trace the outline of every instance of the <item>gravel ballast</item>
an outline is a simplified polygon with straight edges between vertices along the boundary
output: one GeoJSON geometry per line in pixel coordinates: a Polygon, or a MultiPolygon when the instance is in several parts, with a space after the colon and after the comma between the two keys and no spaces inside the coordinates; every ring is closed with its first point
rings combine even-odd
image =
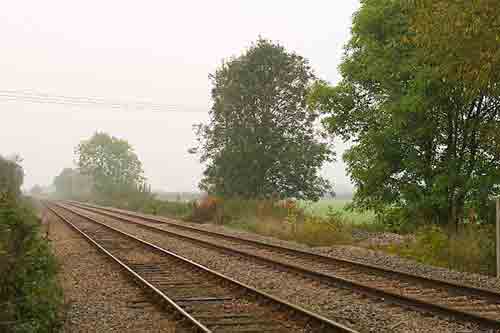
{"type": "Polygon", "coordinates": [[[425,315],[419,312],[406,309],[396,305],[392,305],[376,298],[367,297],[349,290],[328,285],[268,266],[246,258],[223,254],[216,250],[211,250],[161,234],[152,231],[144,230],[132,225],[96,215],[86,211],[85,214],[94,216],[112,226],[135,235],[186,257],[229,276],[300,305],[333,319],[340,321],[354,328],[363,332],[482,332],[475,324],[460,323],[430,315],[425,315]]]}
{"type": "Polygon", "coordinates": [[[75,231],[51,213],[46,213],[44,220],[53,251],[60,265],[59,276],[64,293],[65,305],[64,314],[65,320],[62,332],[181,332],[176,328],[177,324],[172,318],[172,314],[165,311],[152,303],[138,286],[125,277],[117,264],[106,258],[94,247],[75,231]]]}
{"type": "MultiPolygon", "coordinates": [[[[500,293],[500,279],[489,276],[479,274],[455,271],[450,269],[423,264],[413,260],[358,246],[344,245],[316,248],[294,242],[281,240],[276,238],[264,236],[223,226],[211,224],[212,223],[201,224],[185,222],[158,216],[150,216],[160,220],[164,220],[170,223],[176,223],[210,231],[215,231],[253,240],[261,241],[277,245],[282,245],[305,250],[328,256],[335,258],[351,260],[387,268],[403,272],[422,276],[491,290],[500,293]]],[[[119,209],[114,209],[119,212],[119,209]]]]}

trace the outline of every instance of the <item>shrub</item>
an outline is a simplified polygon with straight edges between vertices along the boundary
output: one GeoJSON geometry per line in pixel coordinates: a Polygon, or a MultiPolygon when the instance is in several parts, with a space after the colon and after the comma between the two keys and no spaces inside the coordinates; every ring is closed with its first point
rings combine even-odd
{"type": "Polygon", "coordinates": [[[22,167],[18,163],[19,157],[12,161],[4,158],[0,155],[0,201],[5,201],[9,199],[17,198],[21,192],[20,188],[23,182],[24,175],[22,167]]]}
{"type": "Polygon", "coordinates": [[[184,219],[191,215],[193,208],[192,203],[176,201],[165,201],[157,199],[154,194],[147,192],[132,191],[122,193],[113,197],[103,197],[92,200],[92,202],[99,205],[116,207],[117,208],[135,211],[143,213],[168,217],[184,219]]]}
{"type": "Polygon", "coordinates": [[[192,209],[192,204],[188,202],[163,201],[160,200],[155,200],[155,205],[156,205],[151,213],[155,215],[159,215],[168,217],[179,218],[186,218],[191,213],[192,209]]]}
{"type": "Polygon", "coordinates": [[[270,219],[283,220],[289,215],[289,208],[285,205],[281,204],[284,202],[267,199],[260,200],[258,199],[247,199],[233,198],[223,200],[219,205],[219,212],[218,216],[222,216],[225,217],[226,221],[248,219],[256,218],[261,219],[270,219]]]}
{"type": "Polygon", "coordinates": [[[428,225],[417,230],[415,240],[404,244],[388,247],[389,251],[427,264],[444,267],[460,271],[464,271],[495,275],[495,250],[494,227],[490,225],[461,225],[458,232],[449,233],[444,229],[435,225],[428,225]]]}
{"type": "Polygon", "coordinates": [[[352,241],[352,229],[351,225],[334,216],[331,216],[326,219],[315,217],[306,217],[303,223],[298,223],[293,236],[293,240],[302,243],[312,246],[327,246],[351,243],[352,241]]]}
{"type": "Polygon", "coordinates": [[[228,226],[256,233],[261,235],[273,237],[284,240],[297,242],[313,246],[328,246],[336,244],[347,243],[352,242],[350,225],[334,215],[329,216],[326,218],[308,215],[304,214],[304,209],[287,201],[282,201],[274,202],[270,200],[245,200],[231,199],[233,200],[224,201],[222,205],[225,215],[229,216],[231,220],[225,219],[228,226]]]}
{"type": "Polygon", "coordinates": [[[194,222],[212,222],[256,233],[261,235],[274,237],[284,240],[294,241],[314,246],[326,246],[343,243],[348,243],[352,241],[350,223],[333,213],[326,217],[320,217],[308,215],[304,212],[304,209],[291,200],[278,201],[267,199],[266,200],[233,198],[229,199],[207,196],[199,200],[191,203],[162,201],[152,199],[145,205],[136,210],[152,214],[183,219],[194,222]]]}
{"type": "Polygon", "coordinates": [[[223,215],[221,209],[222,200],[218,198],[210,196],[206,196],[201,199],[197,201],[192,201],[191,206],[192,210],[190,215],[186,218],[190,221],[197,222],[203,222],[214,221],[218,223],[222,223],[223,215]]]}
{"type": "Polygon", "coordinates": [[[53,332],[58,328],[60,321],[58,315],[62,300],[61,290],[58,284],[56,276],[57,264],[51,253],[47,242],[40,237],[39,225],[31,207],[27,207],[25,203],[10,201],[2,201],[0,205],[0,332],[53,332]]]}

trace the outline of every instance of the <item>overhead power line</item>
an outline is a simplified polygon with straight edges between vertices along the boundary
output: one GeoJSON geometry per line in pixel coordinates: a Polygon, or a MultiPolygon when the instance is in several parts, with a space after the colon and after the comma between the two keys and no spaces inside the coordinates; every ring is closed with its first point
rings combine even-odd
{"type": "Polygon", "coordinates": [[[0,102],[30,103],[31,104],[51,104],[75,107],[82,107],[105,108],[116,110],[131,111],[141,110],[159,112],[190,112],[205,113],[208,111],[198,108],[169,104],[155,103],[147,101],[116,100],[97,97],[79,96],[74,96],[51,94],[34,91],[16,90],[0,90],[0,102]]]}

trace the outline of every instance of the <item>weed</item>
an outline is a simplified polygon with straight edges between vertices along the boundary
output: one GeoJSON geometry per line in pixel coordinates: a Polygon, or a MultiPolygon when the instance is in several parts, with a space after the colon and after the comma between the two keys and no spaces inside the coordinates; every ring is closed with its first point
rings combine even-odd
{"type": "Polygon", "coordinates": [[[489,225],[461,225],[458,232],[450,233],[438,226],[434,225],[428,225],[417,230],[414,241],[410,241],[406,243],[385,248],[387,251],[428,264],[438,266],[445,267],[460,271],[465,271],[492,275],[495,274],[495,243],[493,226],[489,225]]]}
{"type": "Polygon", "coordinates": [[[336,244],[350,243],[352,241],[351,234],[351,227],[345,222],[333,215],[326,217],[307,215],[300,206],[269,201],[249,201],[239,200],[237,201],[224,202],[224,209],[225,213],[231,216],[231,221],[226,224],[230,227],[244,230],[266,236],[274,237],[282,240],[293,241],[311,246],[330,246],[336,244]]]}
{"type": "Polygon", "coordinates": [[[27,206],[25,202],[18,201],[0,202],[0,331],[5,332],[55,332],[62,321],[59,315],[62,304],[62,293],[56,277],[57,267],[56,262],[50,251],[48,244],[40,235],[39,226],[32,208],[27,206]]]}

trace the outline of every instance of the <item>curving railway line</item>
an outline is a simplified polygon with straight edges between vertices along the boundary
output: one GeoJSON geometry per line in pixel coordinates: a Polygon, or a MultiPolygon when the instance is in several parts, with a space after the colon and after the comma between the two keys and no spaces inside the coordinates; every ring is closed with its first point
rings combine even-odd
{"type": "Polygon", "coordinates": [[[329,257],[305,251],[212,231],[197,228],[161,218],[110,208],[72,202],[69,205],[138,226],[150,230],[221,251],[255,259],[326,283],[339,284],[363,293],[380,297],[392,302],[422,311],[441,314],[461,321],[472,321],[495,330],[500,329],[500,294],[489,290],[418,276],[357,262],[329,257]]]}
{"type": "Polygon", "coordinates": [[[172,308],[187,322],[189,327],[200,332],[322,332],[356,333],[356,331],[345,326],[234,280],[176,254],[98,221],[90,217],[86,217],[63,206],[46,203],[46,207],[124,269],[131,277],[150,293],[172,308]]]}

